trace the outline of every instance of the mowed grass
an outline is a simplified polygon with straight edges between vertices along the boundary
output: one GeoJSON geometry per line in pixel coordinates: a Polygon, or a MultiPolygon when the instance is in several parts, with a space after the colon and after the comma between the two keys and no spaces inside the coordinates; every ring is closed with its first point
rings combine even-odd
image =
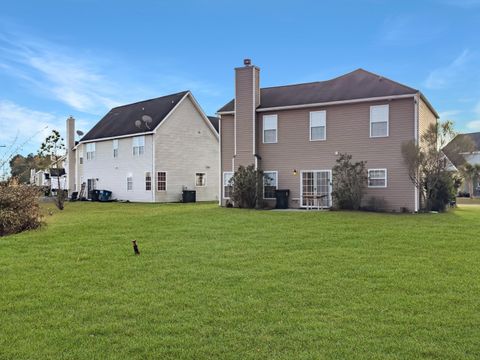
{"type": "Polygon", "coordinates": [[[40,230],[0,239],[0,359],[405,359],[409,358],[480,359],[480,206],[461,207],[447,214],[402,215],[348,212],[281,212],[222,209],[213,204],[119,204],[69,203],[64,211],[46,217],[48,225],[40,230]],[[142,256],[133,256],[131,239],[138,240],[142,256]]]}

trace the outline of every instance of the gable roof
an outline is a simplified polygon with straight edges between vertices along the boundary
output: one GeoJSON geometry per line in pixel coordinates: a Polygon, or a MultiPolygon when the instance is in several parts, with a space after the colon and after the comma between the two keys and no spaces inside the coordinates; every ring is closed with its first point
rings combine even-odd
{"type": "MultiPolygon", "coordinates": [[[[379,75],[367,71],[363,69],[359,69],[330,80],[315,82],[264,88],[260,88],[260,106],[256,109],[261,109],[288,106],[303,105],[369,98],[415,94],[419,93],[419,91],[379,75]]],[[[218,110],[219,113],[234,111],[234,100],[232,100],[218,110]]]]}
{"type": "Polygon", "coordinates": [[[184,97],[190,91],[183,91],[178,93],[116,107],[110,110],[79,142],[127,135],[133,135],[153,131],[165,118],[171,111],[184,97]],[[135,125],[136,120],[141,120],[143,115],[148,115],[152,118],[152,122],[147,130],[144,126],[140,128],[135,125]]]}
{"type": "MultiPolygon", "coordinates": [[[[462,148],[473,146],[469,150],[473,152],[480,151],[480,131],[475,133],[471,133],[461,134],[456,135],[453,140],[452,140],[442,149],[445,154],[450,157],[456,156],[458,152],[466,151],[462,148]]],[[[458,165],[458,162],[454,165],[458,165]]]]}

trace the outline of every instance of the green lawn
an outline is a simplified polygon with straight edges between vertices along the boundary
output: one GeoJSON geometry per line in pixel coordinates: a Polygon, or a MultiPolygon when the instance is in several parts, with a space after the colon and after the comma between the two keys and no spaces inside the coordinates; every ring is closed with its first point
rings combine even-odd
{"type": "Polygon", "coordinates": [[[480,206],[461,207],[447,214],[399,215],[347,212],[282,212],[221,209],[213,204],[181,205],[68,203],[64,212],[47,216],[48,225],[40,230],[0,239],[0,359],[317,359],[321,358],[352,359],[410,359],[415,358],[480,359],[480,206]],[[142,254],[134,257],[131,245],[132,238],[138,240],[142,254]]]}

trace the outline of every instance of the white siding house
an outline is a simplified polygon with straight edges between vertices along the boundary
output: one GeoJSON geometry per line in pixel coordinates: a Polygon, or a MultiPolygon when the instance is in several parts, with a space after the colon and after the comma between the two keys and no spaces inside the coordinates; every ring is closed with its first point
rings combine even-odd
{"type": "MultiPolygon", "coordinates": [[[[191,93],[187,91],[181,93],[114,108],[74,146],[67,145],[72,154],[68,158],[75,162],[75,167],[69,169],[74,177],[74,181],[68,181],[71,190],[80,192],[83,183],[86,196],[91,189],[111,190],[113,199],[140,202],[176,202],[181,201],[183,189],[196,190],[198,201],[209,201],[218,200],[218,144],[217,119],[206,116],[191,93]]],[[[69,132],[74,132],[74,127],[70,126],[69,132]]],[[[67,135],[67,139],[75,137],[67,135]]]]}

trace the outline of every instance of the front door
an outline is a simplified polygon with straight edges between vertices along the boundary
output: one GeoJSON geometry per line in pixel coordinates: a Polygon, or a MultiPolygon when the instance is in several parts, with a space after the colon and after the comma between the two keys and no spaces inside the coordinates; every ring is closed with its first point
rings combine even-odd
{"type": "Polygon", "coordinates": [[[332,200],[331,199],[331,170],[316,170],[312,171],[301,171],[301,207],[308,208],[327,208],[331,207],[332,200]]]}

